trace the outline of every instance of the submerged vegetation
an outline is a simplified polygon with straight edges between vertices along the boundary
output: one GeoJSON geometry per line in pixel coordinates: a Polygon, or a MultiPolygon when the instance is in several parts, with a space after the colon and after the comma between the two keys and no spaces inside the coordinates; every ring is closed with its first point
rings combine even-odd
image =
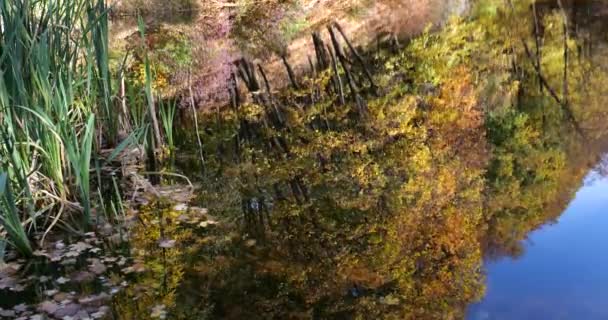
{"type": "MultiPolygon", "coordinates": [[[[237,59],[228,76],[226,108],[189,115],[196,105],[188,69],[184,93],[166,90],[167,78],[194,65],[190,39],[178,32],[165,37],[148,33],[143,18],[124,55],[109,50],[107,10],[103,1],[87,1],[14,1],[0,5],[0,36],[0,215],[1,227],[0,255],[14,262],[0,268],[0,290],[22,291],[24,284],[33,287],[38,312],[58,319],[68,304],[77,311],[122,319],[256,318],[265,319],[462,319],[467,305],[484,297],[483,257],[520,253],[519,243],[527,233],[559,214],[586,171],[597,160],[607,128],[603,120],[605,99],[601,91],[608,75],[597,67],[603,64],[602,52],[595,52],[584,29],[571,29],[565,7],[543,7],[530,1],[483,0],[476,4],[468,18],[452,18],[442,30],[427,31],[401,48],[396,40],[363,48],[354,43],[338,22],[313,33],[309,70],[300,78],[287,58],[288,31],[271,52],[281,58],[289,83],[275,88],[264,65],[245,58],[237,59]],[[16,280],[15,250],[40,265],[54,266],[73,276],[36,284],[16,280]],[[56,296],[84,278],[91,280],[95,296],[56,296]],[[84,307],[111,299],[113,311],[84,307]],[[181,170],[184,175],[166,172],[166,168],[181,170]],[[186,177],[187,188],[175,182],[186,177]]],[[[273,40],[243,22],[256,17],[242,14],[238,31],[273,40]]],[[[1,301],[0,316],[33,313],[1,301]]],[[[291,7],[277,4],[272,8],[286,13],[291,7]]],[[[159,26],[157,33],[171,33],[159,26]]]]}

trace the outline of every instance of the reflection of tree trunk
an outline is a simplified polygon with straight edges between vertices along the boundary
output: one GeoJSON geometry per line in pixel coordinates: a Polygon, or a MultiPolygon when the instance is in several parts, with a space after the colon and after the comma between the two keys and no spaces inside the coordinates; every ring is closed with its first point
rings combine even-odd
{"type": "MultiPolygon", "coordinates": [[[[231,84],[229,90],[231,101],[231,106],[236,115],[237,121],[241,121],[240,120],[238,109],[240,102],[240,95],[236,78],[233,72],[231,78],[231,84]]],[[[234,138],[234,143],[235,155],[234,159],[235,163],[240,163],[240,155],[241,151],[240,142],[240,133],[238,129],[234,138]]],[[[240,68],[238,72],[241,72],[240,68]]],[[[243,74],[240,75],[243,77],[243,74]]]]}
{"type": "MultiPolygon", "coordinates": [[[[520,40],[524,48],[526,54],[528,58],[531,62],[538,76],[541,83],[548,91],[551,97],[560,105],[568,120],[572,124],[579,135],[584,138],[585,135],[580,126],[576,120],[573,113],[568,104],[564,103],[561,98],[557,95],[556,91],[552,88],[542,74],[540,67],[536,62],[537,61],[534,57],[525,39],[520,37],[520,40]]],[[[515,8],[513,4],[512,0],[508,0],[508,3],[513,14],[515,13],[515,8]]]]}
{"type": "Polygon", "coordinates": [[[337,64],[336,58],[334,52],[330,48],[330,54],[334,76],[333,76],[336,87],[336,91],[339,95],[340,100],[340,104],[343,105],[345,104],[344,91],[342,81],[339,74],[337,64]]]}
{"type": "MultiPolygon", "coordinates": [[[[533,62],[532,63],[543,86],[547,89],[551,96],[562,108],[568,119],[573,125],[578,133],[582,136],[584,136],[583,132],[575,118],[570,107],[561,100],[553,88],[549,84],[542,74],[537,64],[533,62]]],[[[533,60],[532,54],[525,40],[521,39],[526,53],[530,60],[533,60]]]]}
{"type": "MultiPolygon", "coordinates": [[[[534,33],[536,49],[536,64],[538,67],[539,72],[538,73],[538,80],[539,90],[542,94],[544,90],[544,87],[542,83],[540,75],[542,71],[542,67],[541,60],[542,62],[541,43],[540,26],[538,18],[538,13],[536,4],[536,0],[532,4],[533,13],[534,21],[534,33]]],[[[541,109],[542,115],[542,129],[544,134],[546,130],[546,111],[544,105],[541,109]]]]}
{"type": "Polygon", "coordinates": [[[239,75],[245,83],[247,87],[250,92],[256,92],[260,90],[259,82],[258,82],[254,67],[252,63],[245,59],[241,59],[238,64],[238,69],[239,75]]]}
{"type": "Polygon", "coordinates": [[[269,103],[273,110],[274,114],[276,118],[276,121],[272,121],[276,127],[281,128],[284,124],[284,120],[281,113],[278,109],[276,104],[275,103],[274,99],[268,79],[264,70],[262,66],[258,64],[258,68],[262,77],[264,81],[266,90],[269,98],[269,103]]]}
{"type": "Polygon", "coordinates": [[[299,85],[297,83],[294,72],[285,55],[282,55],[281,58],[283,62],[283,63],[286,68],[288,75],[290,81],[292,86],[295,90],[298,90],[299,89],[299,85]]]}
{"type": "Polygon", "coordinates": [[[258,65],[258,70],[259,70],[265,85],[266,90],[268,95],[272,98],[272,94],[268,79],[265,72],[263,68],[259,63],[258,65]]]}
{"type": "Polygon", "coordinates": [[[352,75],[349,69],[347,60],[342,51],[333,29],[331,26],[328,26],[328,30],[333,44],[335,53],[339,60],[345,72],[347,83],[351,91],[351,96],[353,100],[356,104],[358,109],[359,116],[363,116],[365,112],[365,108],[361,98],[359,95],[358,89],[355,83],[352,75]]]}
{"type": "Polygon", "coordinates": [[[363,70],[371,85],[373,90],[375,90],[376,86],[370,71],[367,65],[361,56],[355,48],[351,43],[343,30],[340,25],[336,22],[334,25],[338,31],[342,36],[354,57],[359,63],[363,69],[363,70]]]}
{"type": "Polygon", "coordinates": [[[302,205],[303,201],[300,198],[300,196],[297,184],[296,183],[293,179],[289,181],[290,189],[291,187],[292,194],[298,205],[302,205]]]}
{"type": "Polygon", "coordinates": [[[320,72],[328,68],[329,66],[328,56],[325,47],[325,45],[320,36],[318,32],[314,32],[312,35],[314,45],[317,58],[318,70],[320,72]]]}
{"type": "Polygon", "coordinates": [[[315,66],[310,55],[307,56],[308,60],[310,69],[310,71],[314,78],[316,78],[316,74],[317,74],[315,66]]]}
{"type": "Polygon", "coordinates": [[[561,0],[556,0],[559,6],[563,16],[563,34],[564,58],[563,81],[563,93],[562,91],[563,96],[562,100],[565,105],[569,105],[568,89],[569,91],[568,84],[568,68],[569,62],[568,41],[569,35],[568,16],[563,5],[561,0]]]}
{"type": "MultiPolygon", "coordinates": [[[[533,2],[532,6],[533,10],[534,24],[534,31],[536,50],[536,62],[539,67],[539,70],[542,70],[541,63],[541,54],[542,56],[541,50],[540,27],[538,19],[538,14],[536,4],[536,2],[533,2]]],[[[543,88],[543,86],[539,78],[539,89],[542,94],[543,88]]]]}
{"type": "Polygon", "coordinates": [[[590,59],[593,55],[593,48],[594,50],[593,42],[594,44],[593,32],[589,32],[588,47],[588,55],[590,59]]]}
{"type": "MultiPolygon", "coordinates": [[[[146,150],[147,162],[146,167],[147,171],[153,173],[157,172],[157,160],[154,145],[155,141],[151,134],[148,138],[148,144],[146,150]]],[[[148,177],[151,184],[154,186],[158,185],[160,182],[159,176],[151,173],[148,177]]]]}

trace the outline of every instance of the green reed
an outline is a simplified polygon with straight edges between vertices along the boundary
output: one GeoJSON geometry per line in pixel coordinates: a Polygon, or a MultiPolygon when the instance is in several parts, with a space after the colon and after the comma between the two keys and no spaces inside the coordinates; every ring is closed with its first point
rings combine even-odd
{"type": "MultiPolygon", "coordinates": [[[[27,256],[31,255],[33,252],[27,235],[21,222],[19,212],[16,205],[17,201],[14,197],[8,179],[8,175],[5,173],[0,173],[0,221],[8,236],[9,242],[23,254],[27,256]]],[[[1,251],[5,251],[3,247],[1,251]]]]}
{"type": "Polygon", "coordinates": [[[165,140],[171,150],[175,147],[174,140],[174,125],[176,110],[176,104],[175,100],[163,101],[162,99],[158,99],[159,103],[159,111],[161,122],[164,132],[165,140]]]}

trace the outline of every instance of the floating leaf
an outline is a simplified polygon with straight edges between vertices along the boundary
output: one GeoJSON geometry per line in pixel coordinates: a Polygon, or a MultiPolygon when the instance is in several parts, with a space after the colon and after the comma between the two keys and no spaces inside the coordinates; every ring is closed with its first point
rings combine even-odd
{"type": "Polygon", "coordinates": [[[55,243],[55,248],[60,250],[65,248],[65,245],[62,240],[60,240],[55,243]]]}
{"type": "Polygon", "coordinates": [[[14,310],[19,313],[20,313],[24,312],[28,310],[28,306],[26,304],[22,303],[13,307],[13,311],[14,310]]]}
{"type": "Polygon", "coordinates": [[[16,312],[13,310],[6,310],[2,308],[0,308],[0,317],[4,317],[13,318],[16,316],[16,312]]]}
{"type": "Polygon", "coordinates": [[[50,297],[56,295],[59,291],[55,289],[50,289],[52,290],[45,290],[44,293],[45,295],[50,297]]]}
{"type": "Polygon", "coordinates": [[[70,280],[64,277],[59,277],[61,278],[56,279],[56,282],[59,284],[65,284],[69,282],[70,280]]]}
{"type": "Polygon", "coordinates": [[[217,222],[212,220],[208,220],[206,221],[202,221],[199,225],[200,227],[205,228],[208,226],[217,224],[217,222]]]}
{"type": "Polygon", "coordinates": [[[33,252],[33,255],[36,256],[40,257],[44,256],[49,257],[49,253],[48,255],[47,251],[43,250],[37,250],[33,252]]]}
{"type": "Polygon", "coordinates": [[[186,211],[188,207],[188,205],[183,203],[179,204],[178,204],[173,207],[173,210],[176,211],[186,211]]]}
{"type": "Polygon", "coordinates": [[[91,263],[89,266],[89,270],[94,273],[98,275],[100,275],[106,272],[107,268],[101,261],[101,260],[94,258],[96,259],[89,259],[91,263]]]}
{"type": "Polygon", "coordinates": [[[159,246],[162,248],[171,248],[175,247],[176,241],[174,240],[164,239],[166,240],[162,240],[159,242],[159,246]]]}
{"type": "Polygon", "coordinates": [[[165,309],[166,308],[165,305],[160,304],[153,307],[151,315],[152,318],[165,319],[166,319],[167,313],[165,309]]]}
{"type": "Polygon", "coordinates": [[[62,305],[53,315],[58,318],[63,318],[67,316],[73,316],[77,314],[82,308],[82,306],[78,304],[69,302],[67,303],[62,303],[62,305]]]}
{"type": "Polygon", "coordinates": [[[109,311],[109,307],[105,306],[101,306],[97,312],[91,314],[91,317],[94,319],[100,319],[104,318],[109,311]]]}
{"type": "Polygon", "coordinates": [[[85,271],[80,271],[72,275],[72,280],[75,282],[79,283],[90,282],[94,280],[95,279],[95,275],[93,273],[85,271]]]}
{"type": "Polygon", "coordinates": [[[49,300],[48,300],[39,304],[37,310],[41,312],[44,312],[48,314],[54,314],[60,307],[58,304],[53,301],[49,300]]]}

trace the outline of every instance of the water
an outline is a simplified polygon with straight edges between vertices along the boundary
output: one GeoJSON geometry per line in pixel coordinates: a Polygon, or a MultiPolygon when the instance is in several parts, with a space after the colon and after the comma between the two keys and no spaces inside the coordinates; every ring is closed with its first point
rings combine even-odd
{"type": "MultiPolygon", "coordinates": [[[[263,89],[249,95],[242,84],[240,97],[244,103],[213,113],[199,114],[205,166],[203,170],[192,120],[185,115],[178,126],[175,164],[166,167],[190,177],[196,188],[180,186],[183,180],[164,176],[156,192],[166,198],[156,202],[142,192],[133,195],[121,229],[102,226],[99,235],[53,241],[42,255],[60,256],[50,266],[57,274],[39,269],[31,279],[15,272],[0,274],[0,285],[13,290],[19,276],[27,290],[2,291],[0,315],[20,302],[28,303],[28,316],[38,311],[43,300],[47,315],[70,304],[91,313],[104,303],[110,319],[409,319],[413,320],[593,319],[608,318],[603,306],[608,297],[607,240],[608,179],[604,165],[590,171],[608,148],[597,146],[606,141],[605,107],[608,103],[602,91],[608,78],[605,71],[604,21],[586,6],[568,6],[572,22],[568,97],[577,119],[590,137],[581,137],[558,111],[565,107],[538,87],[537,77],[522,50],[515,56],[500,40],[519,22],[490,19],[484,22],[455,21],[437,38],[425,35],[404,48],[391,41],[389,49],[373,48],[364,54],[372,63],[383,97],[375,97],[360,65],[350,65],[361,89],[344,88],[350,104],[337,103],[339,81],[316,79],[321,85],[302,80],[303,92],[278,92],[287,82],[274,86],[274,95],[263,89]]],[[[520,34],[535,52],[536,36],[542,37],[543,73],[558,99],[564,99],[562,29],[555,4],[547,0],[538,6],[539,17],[548,19],[540,35],[524,29],[520,34]]],[[[399,12],[385,13],[393,2],[387,0],[376,18],[392,17],[397,28],[408,22],[420,27],[423,20],[404,19],[399,12]]],[[[289,53],[296,69],[318,52],[307,50],[289,53]]],[[[467,11],[466,1],[446,1],[452,14],[467,11]]],[[[234,68],[232,57],[220,52],[224,67],[234,68]]],[[[223,91],[228,84],[215,78],[211,81],[223,91]]],[[[312,47],[308,37],[300,39],[303,49],[312,47]]],[[[348,29],[358,26],[343,24],[349,35],[361,35],[348,29]]],[[[532,18],[527,6],[518,13],[532,18]]],[[[282,67],[269,72],[285,75],[282,67]]]]}
{"type": "MultiPolygon", "coordinates": [[[[527,81],[522,94],[531,96],[518,107],[526,121],[506,114],[484,124],[478,121],[476,106],[451,105],[447,110],[438,105],[424,110],[433,139],[414,126],[401,133],[413,139],[404,144],[385,140],[392,124],[379,117],[372,130],[345,126],[324,135],[327,124],[312,120],[303,140],[276,126],[296,153],[286,156],[276,151],[281,141],[256,130],[255,115],[247,125],[228,117],[216,122],[214,116],[200,115],[201,123],[213,123],[204,129],[209,176],[198,176],[197,155],[178,159],[178,169],[202,185],[190,205],[206,208],[218,225],[193,223],[183,224],[183,213],[167,208],[142,210],[138,216],[147,223],[132,228],[134,260],[148,270],[116,297],[114,308],[120,319],[146,318],[140,312],[166,313],[170,319],[397,319],[601,319],[606,290],[605,262],[599,244],[606,242],[601,230],[608,224],[601,211],[608,206],[608,180],[586,178],[587,183],[575,195],[601,148],[582,148],[583,141],[558,118],[552,118],[556,104],[537,95],[537,82],[527,81]],[[379,142],[384,146],[381,153],[365,153],[342,144],[345,140],[371,148],[379,142]],[[156,235],[177,241],[173,248],[158,248],[156,235]],[[236,150],[232,149],[233,127],[247,128],[238,132],[236,150]],[[483,149],[486,127],[493,152],[483,149]],[[216,149],[217,135],[224,138],[224,146],[216,149]],[[447,119],[465,119],[456,126],[447,119]]],[[[371,30],[372,37],[384,28],[407,33],[410,28],[423,26],[433,12],[465,13],[467,1],[446,1],[440,6],[432,6],[438,1],[421,1],[423,10],[411,17],[383,1],[376,12],[344,27],[356,42],[365,37],[361,30],[371,30]],[[375,28],[359,28],[359,23],[373,26],[376,19],[384,22],[375,28]]],[[[590,65],[603,65],[603,20],[590,13],[596,2],[585,5],[567,3],[577,50],[572,47],[571,80],[585,67],[577,62],[588,61],[590,65]]],[[[545,62],[543,71],[561,99],[563,51],[558,20],[547,20],[540,34],[545,62]]],[[[586,85],[570,84],[570,100],[591,112],[604,108],[599,88],[604,81],[602,71],[586,85]]],[[[307,35],[288,47],[289,59],[297,71],[306,66],[311,42],[307,35]]],[[[538,4],[538,19],[558,19],[556,2],[546,1],[538,4]]],[[[281,63],[273,68],[272,59],[263,64],[269,71],[272,85],[284,83],[272,75],[286,75],[281,63]]],[[[409,116],[386,108],[387,118],[396,117],[406,126],[409,116]]],[[[467,90],[455,86],[455,92],[440,93],[450,102],[467,90]]],[[[581,117],[584,127],[603,127],[594,121],[602,117],[581,117]]],[[[193,147],[194,135],[186,130],[184,140],[193,147]]],[[[454,83],[466,83],[466,77],[453,77],[454,83]]],[[[528,7],[518,13],[532,19],[528,7]]],[[[485,94],[501,96],[501,87],[485,94]]],[[[432,42],[423,51],[434,49],[432,42]]]]}
{"type": "Polygon", "coordinates": [[[467,319],[474,320],[531,319],[584,319],[591,320],[608,319],[608,313],[604,305],[608,299],[608,239],[605,234],[608,229],[608,177],[599,177],[596,171],[588,175],[585,184],[578,192],[561,217],[553,224],[549,224],[531,233],[525,242],[524,255],[516,258],[507,257],[486,263],[487,281],[487,294],[481,302],[470,307],[467,319]]]}

